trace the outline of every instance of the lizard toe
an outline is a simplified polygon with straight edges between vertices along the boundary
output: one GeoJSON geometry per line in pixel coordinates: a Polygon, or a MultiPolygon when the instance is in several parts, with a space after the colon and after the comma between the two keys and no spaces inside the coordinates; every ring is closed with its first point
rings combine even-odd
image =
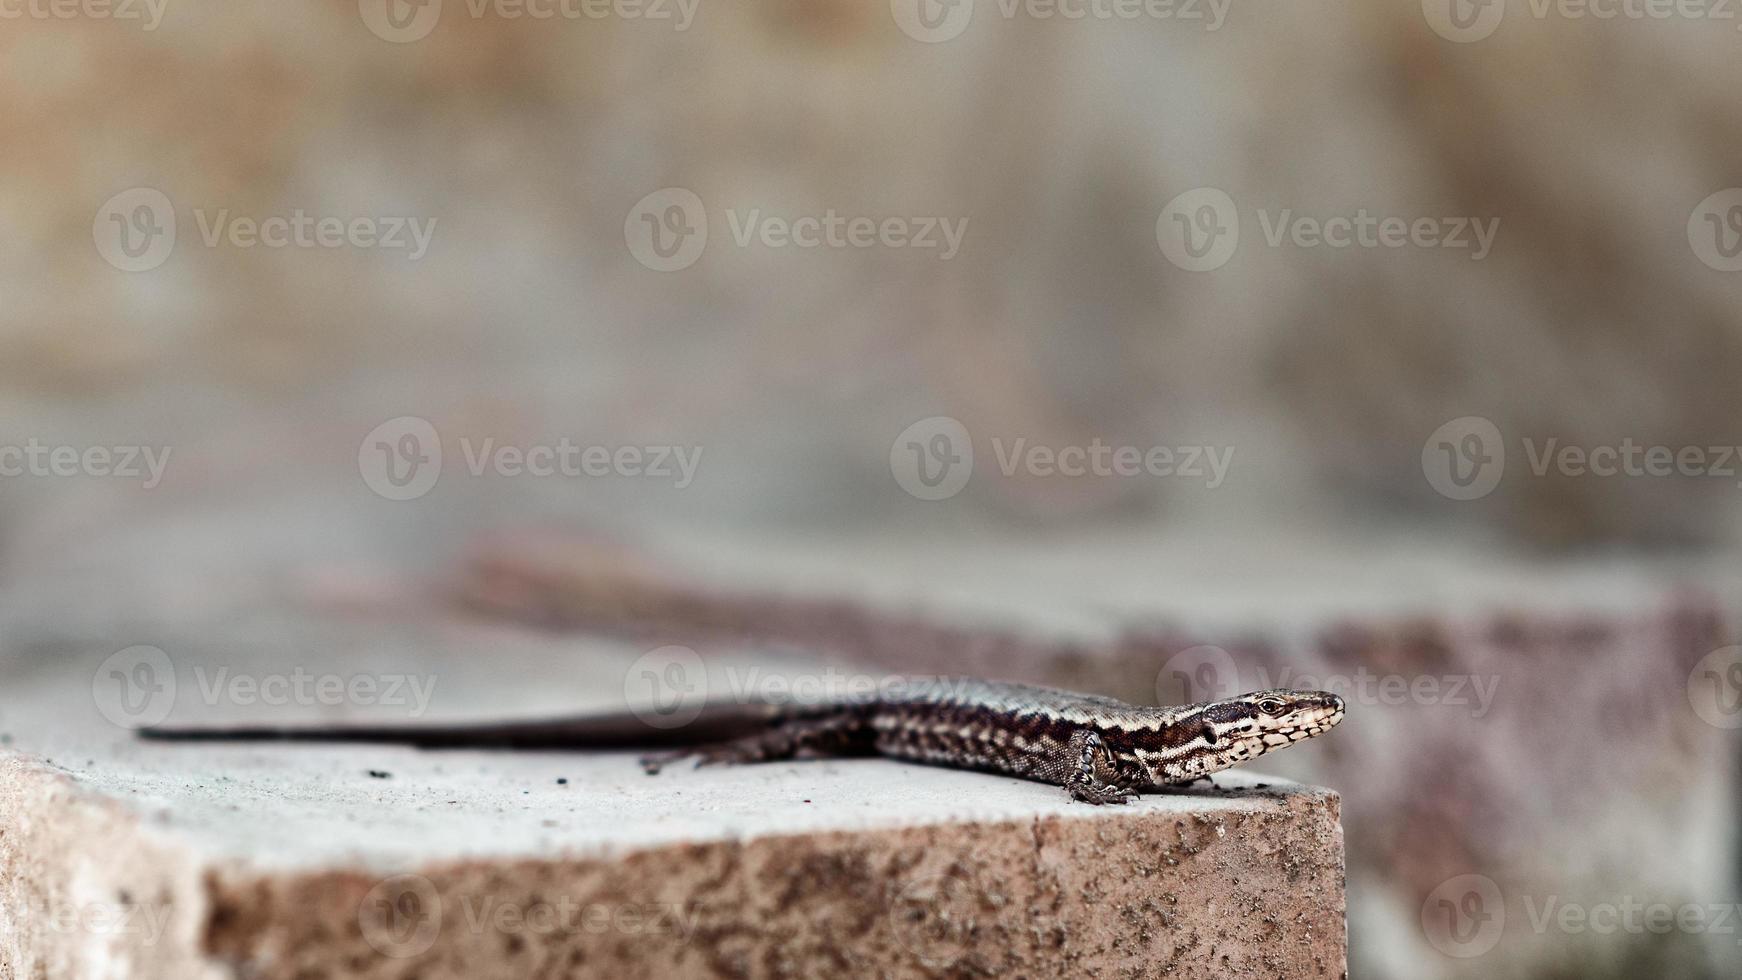
{"type": "Polygon", "coordinates": [[[692,753],[685,751],[675,751],[644,756],[639,759],[639,763],[646,775],[657,775],[668,765],[681,761],[692,753]]]}

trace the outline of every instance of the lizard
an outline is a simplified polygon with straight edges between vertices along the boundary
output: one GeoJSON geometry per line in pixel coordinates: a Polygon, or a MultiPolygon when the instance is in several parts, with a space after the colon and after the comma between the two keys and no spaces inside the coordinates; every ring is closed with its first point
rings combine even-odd
{"type": "Polygon", "coordinates": [[[649,775],[688,758],[700,765],[761,763],[802,757],[873,756],[1014,776],[1060,786],[1074,799],[1096,805],[1126,803],[1139,794],[1187,785],[1275,750],[1326,732],[1343,720],[1344,699],[1325,691],[1266,690],[1189,705],[1138,707],[1112,698],[1020,684],[959,678],[920,679],[861,698],[789,703],[708,706],[688,725],[660,729],[633,715],[598,715],[531,721],[448,725],[144,728],[143,738],[169,741],[260,740],[396,743],[430,749],[507,749],[546,750],[681,746],[640,760],[649,775]]]}

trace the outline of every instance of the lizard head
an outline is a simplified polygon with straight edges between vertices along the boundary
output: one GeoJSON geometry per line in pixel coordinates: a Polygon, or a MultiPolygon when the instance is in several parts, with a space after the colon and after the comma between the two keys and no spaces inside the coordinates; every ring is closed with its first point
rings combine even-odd
{"type": "Polygon", "coordinates": [[[1277,690],[1259,691],[1205,704],[1184,720],[1184,732],[1190,738],[1171,762],[1169,776],[1176,779],[1204,776],[1250,760],[1268,752],[1321,734],[1342,721],[1345,701],[1338,695],[1322,691],[1277,690]]]}

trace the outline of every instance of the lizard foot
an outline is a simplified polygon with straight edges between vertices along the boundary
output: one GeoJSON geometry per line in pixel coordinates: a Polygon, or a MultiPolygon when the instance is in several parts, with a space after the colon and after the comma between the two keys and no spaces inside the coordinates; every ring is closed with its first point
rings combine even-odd
{"type": "Polygon", "coordinates": [[[639,763],[646,775],[657,775],[667,766],[680,761],[694,753],[688,749],[641,756],[639,763]]]}
{"type": "Polygon", "coordinates": [[[1068,788],[1073,799],[1096,805],[1125,804],[1136,796],[1116,786],[1108,784],[1077,783],[1068,788]]]}

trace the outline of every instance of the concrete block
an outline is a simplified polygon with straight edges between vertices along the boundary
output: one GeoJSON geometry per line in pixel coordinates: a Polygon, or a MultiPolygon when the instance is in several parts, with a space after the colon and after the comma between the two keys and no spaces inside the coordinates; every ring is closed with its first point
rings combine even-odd
{"type": "Polygon", "coordinates": [[[427,753],[395,747],[141,744],[102,724],[80,728],[46,696],[11,725],[16,744],[0,761],[0,973],[21,980],[288,980],[597,977],[1021,976],[1342,978],[1346,971],[1340,799],[1331,792],[1240,773],[1219,775],[1220,786],[1104,809],[1071,802],[1054,786],[879,760],[812,761],[643,775],[626,753],[427,753]]]}
{"type": "MultiPolygon", "coordinates": [[[[1041,783],[863,758],[644,774],[625,752],[419,752],[410,748],[267,745],[166,745],[134,741],[109,693],[114,663],[75,658],[12,677],[1,714],[10,743],[0,756],[0,977],[22,980],[252,980],[748,977],[1344,977],[1343,839],[1338,794],[1240,772],[1218,776],[1219,787],[1095,809],[1041,783]]],[[[266,705],[253,692],[288,674],[390,679],[401,669],[430,682],[429,721],[620,702],[640,651],[633,644],[450,633],[421,645],[325,647],[311,639],[278,646],[163,641],[176,655],[141,685],[175,721],[309,721],[318,717],[391,717],[391,705],[266,705]]],[[[720,675],[730,653],[706,649],[711,675],[720,675]]]]}

